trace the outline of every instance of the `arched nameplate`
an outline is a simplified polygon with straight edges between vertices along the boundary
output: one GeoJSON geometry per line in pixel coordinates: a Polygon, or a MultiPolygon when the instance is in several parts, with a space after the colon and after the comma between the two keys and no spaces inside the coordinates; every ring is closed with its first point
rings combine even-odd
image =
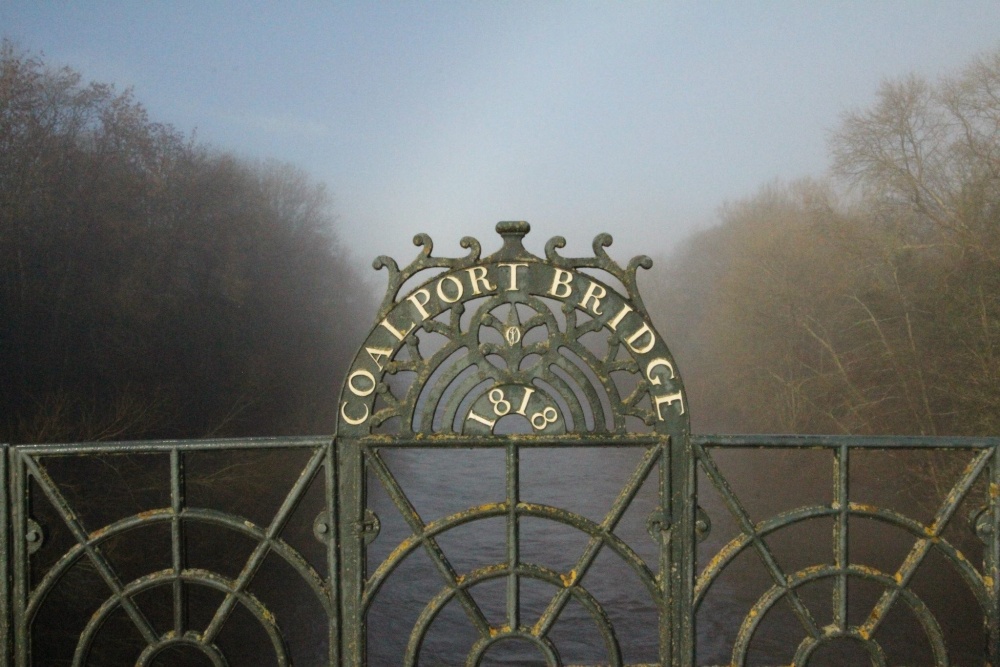
{"type": "Polygon", "coordinates": [[[481,259],[479,241],[466,237],[461,244],[472,251],[465,257],[450,259],[432,257],[430,238],[419,234],[414,241],[424,252],[402,271],[391,258],[379,257],[374,266],[389,269],[389,286],[376,323],[350,367],[340,398],[338,435],[356,437],[379,433],[406,438],[438,434],[485,436],[513,432],[543,436],[623,434],[633,429],[629,422],[660,433],[687,433],[687,407],[682,382],[672,355],[650,321],[636,287],[636,270],[652,266],[648,257],[637,257],[624,269],[603,250],[612,242],[606,233],[594,239],[594,258],[563,258],[556,251],[566,244],[559,236],[548,242],[544,259],[529,253],[521,241],[530,228],[525,222],[502,222],[496,226],[505,243],[498,252],[481,259]],[[416,282],[424,271],[430,276],[401,296],[402,286],[416,282]]]}

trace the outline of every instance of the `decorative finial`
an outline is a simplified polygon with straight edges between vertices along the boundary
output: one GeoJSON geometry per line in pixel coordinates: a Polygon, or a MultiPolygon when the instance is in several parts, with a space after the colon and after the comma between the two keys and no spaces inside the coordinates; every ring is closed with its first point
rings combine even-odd
{"type": "Polygon", "coordinates": [[[530,230],[530,226],[528,222],[524,221],[502,221],[497,223],[496,230],[504,239],[504,245],[497,254],[499,256],[505,256],[509,257],[522,255],[526,252],[523,246],[522,239],[530,230]]]}
{"type": "Polygon", "coordinates": [[[528,222],[524,221],[502,221],[497,223],[496,228],[497,233],[505,238],[510,237],[523,238],[526,234],[530,232],[530,226],[528,222]]]}

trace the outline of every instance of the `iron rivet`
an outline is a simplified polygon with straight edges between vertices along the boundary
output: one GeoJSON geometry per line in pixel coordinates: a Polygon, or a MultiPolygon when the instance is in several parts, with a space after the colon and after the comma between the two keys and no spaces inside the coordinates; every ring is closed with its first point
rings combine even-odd
{"type": "Polygon", "coordinates": [[[45,533],[41,525],[33,519],[29,518],[26,523],[24,537],[29,554],[33,554],[42,548],[45,538],[45,533]]]}

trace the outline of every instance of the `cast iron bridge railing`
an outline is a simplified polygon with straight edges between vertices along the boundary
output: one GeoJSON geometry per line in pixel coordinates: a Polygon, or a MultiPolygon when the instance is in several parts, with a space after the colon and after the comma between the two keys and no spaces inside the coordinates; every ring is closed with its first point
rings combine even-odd
{"type": "Polygon", "coordinates": [[[346,665],[897,665],[1000,665],[1000,439],[690,435],[686,396],[674,359],[651,323],[635,284],[642,257],[623,268],[607,257],[608,236],[595,239],[593,258],[561,257],[562,238],[549,241],[542,259],[523,249],[527,223],[500,223],[503,247],[484,258],[476,240],[465,238],[466,258],[434,258],[428,237],[416,237],[422,255],[402,270],[388,257],[375,263],[389,270],[389,290],[345,380],[334,437],[5,446],[0,598],[0,665],[346,665]]]}
{"type": "MultiPolygon", "coordinates": [[[[667,526],[654,510],[636,530],[622,525],[648,481],[659,487],[668,453],[665,441],[641,436],[595,443],[562,437],[545,443],[516,441],[371,442],[362,445],[372,477],[398,511],[395,535],[367,508],[365,522],[350,527],[338,523],[337,457],[332,439],[318,438],[20,446],[7,448],[4,567],[3,664],[144,665],[338,665],[364,662],[360,648],[341,641],[353,631],[365,638],[372,665],[391,664],[474,664],[493,648],[520,638],[523,664],[568,664],[560,653],[558,626],[593,637],[572,660],[592,664],[997,664],[997,586],[1000,443],[997,439],[694,436],[689,474],[701,480],[690,499],[695,528],[683,541],[683,591],[671,596],[669,557],[658,564],[648,548],[667,526]],[[601,518],[549,505],[522,492],[520,459],[549,449],[559,458],[583,451],[635,451],[632,469],[601,518]],[[406,489],[386,462],[402,449],[412,456],[497,451],[505,493],[473,507],[428,521],[416,510],[420,492],[406,489]],[[735,451],[757,456],[811,453],[830,501],[803,505],[758,520],[718,462],[735,451]],[[949,488],[923,518],[853,498],[851,480],[859,458],[881,454],[897,466],[911,455],[955,455],[949,488]],[[561,568],[527,561],[523,541],[530,521],[555,523],[583,534],[561,568]],[[448,541],[449,532],[493,518],[501,522],[499,560],[463,569],[463,538],[448,541]],[[352,605],[342,582],[363,565],[339,550],[338,531],[345,542],[358,535],[367,547],[389,539],[363,580],[359,606],[352,605]],[[859,553],[849,546],[851,532],[866,524],[882,527],[897,556],[887,570],[870,563],[879,553],[859,553]],[[427,553],[432,567],[406,571],[428,578],[424,585],[397,581],[394,604],[369,623],[374,601],[417,550],[427,553]],[[797,544],[817,560],[790,568],[782,563],[780,533],[818,522],[814,545],[797,544]],[[471,639],[466,649],[420,658],[435,623],[471,639]],[[638,580],[633,600],[600,600],[616,588],[593,564],[602,552],[614,556],[616,578],[638,580]],[[416,621],[387,633],[386,616],[407,616],[398,601],[410,587],[438,591],[416,605],[416,621]],[[548,601],[531,616],[518,598],[528,581],[540,583],[548,601]],[[654,624],[637,638],[613,623],[631,613],[654,624]],[[750,596],[737,591],[749,560],[759,572],[750,596]],[[933,589],[938,570],[950,570],[945,580],[964,590],[933,589]],[[569,601],[577,601],[585,613],[560,618],[569,601]],[[921,570],[933,597],[913,584],[921,570]],[[453,602],[461,612],[446,619],[440,611],[453,602]],[[725,520],[736,528],[712,543],[725,520]],[[766,628],[770,616],[778,616],[778,636],[766,628]],[[725,575],[738,568],[736,589],[725,575]],[[713,512],[700,509],[714,497],[713,512]]],[[[779,494],[786,479],[756,478],[752,490],[779,494]]]]}

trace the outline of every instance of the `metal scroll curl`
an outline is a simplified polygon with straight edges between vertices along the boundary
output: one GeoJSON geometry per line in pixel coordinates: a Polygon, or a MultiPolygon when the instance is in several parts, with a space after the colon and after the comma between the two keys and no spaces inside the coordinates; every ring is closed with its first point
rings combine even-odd
{"type": "Polygon", "coordinates": [[[686,398],[674,359],[651,323],[637,288],[636,270],[652,266],[648,257],[636,257],[624,268],[607,255],[612,238],[605,233],[594,238],[594,257],[568,258],[557,254],[566,241],[558,236],[546,243],[544,259],[524,249],[523,239],[530,229],[526,222],[501,222],[496,227],[504,243],[498,251],[483,258],[479,241],[465,236],[460,244],[471,252],[460,258],[434,258],[431,238],[421,233],[413,240],[422,250],[416,259],[401,270],[392,258],[379,257],[373,266],[389,270],[389,282],[375,325],[350,367],[338,406],[340,435],[500,435],[502,423],[520,420],[520,432],[539,435],[588,434],[622,434],[638,425],[648,430],[676,433],[687,430],[686,398]],[[422,282],[415,281],[424,271],[428,277],[422,282]]]}

